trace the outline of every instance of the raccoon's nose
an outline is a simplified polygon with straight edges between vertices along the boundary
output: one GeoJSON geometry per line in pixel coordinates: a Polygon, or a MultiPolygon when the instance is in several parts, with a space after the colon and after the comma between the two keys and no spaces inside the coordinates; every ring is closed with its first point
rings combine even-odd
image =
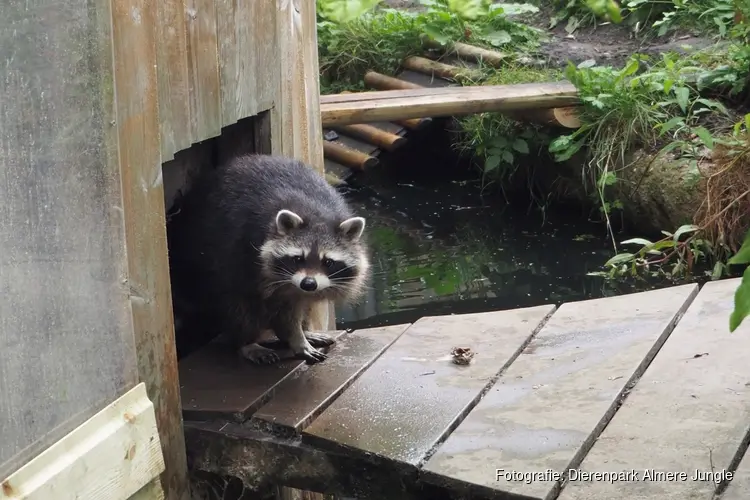
{"type": "Polygon", "coordinates": [[[311,292],[316,290],[318,285],[315,279],[311,277],[305,277],[305,278],[301,280],[300,285],[299,285],[302,290],[306,291],[311,292]]]}

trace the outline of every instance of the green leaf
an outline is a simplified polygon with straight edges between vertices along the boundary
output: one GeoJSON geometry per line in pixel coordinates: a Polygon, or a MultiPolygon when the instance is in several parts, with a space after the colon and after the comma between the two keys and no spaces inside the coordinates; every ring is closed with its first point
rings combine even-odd
{"type": "Polygon", "coordinates": [[[674,90],[677,101],[678,104],[684,113],[687,113],[687,109],[689,101],[690,91],[687,87],[675,87],[674,90]]]}
{"type": "MultiPolygon", "coordinates": [[[[675,245],[675,241],[671,240],[664,240],[656,242],[653,246],[653,250],[661,250],[665,248],[673,248],[675,245]]],[[[670,236],[672,235],[667,235],[670,236]]]]}
{"type": "Polygon", "coordinates": [[[380,3],[380,0],[317,0],[318,11],[323,18],[339,23],[345,23],[353,20],[361,16],[365,13],[371,10],[380,3]]]}
{"type": "Polygon", "coordinates": [[[528,143],[524,140],[519,138],[514,141],[513,145],[513,149],[518,152],[524,154],[529,154],[529,150],[528,143]]]}
{"type": "Polygon", "coordinates": [[[510,34],[506,31],[501,30],[485,34],[483,37],[485,40],[494,46],[500,46],[508,43],[512,41],[510,34]]]}
{"type": "Polygon", "coordinates": [[[614,266],[625,262],[629,262],[635,259],[635,255],[631,253],[621,253],[616,255],[607,261],[604,265],[607,266],[614,266]]]}
{"type": "Polygon", "coordinates": [[[450,37],[444,34],[437,29],[429,25],[425,25],[423,28],[423,32],[442,45],[444,45],[450,41],[450,37]]]}
{"type": "Polygon", "coordinates": [[[720,279],[723,273],[725,265],[721,262],[716,262],[716,263],[713,269],[711,277],[712,280],[716,280],[720,279]]]}
{"type": "Polygon", "coordinates": [[[714,145],[713,138],[711,134],[706,128],[701,126],[702,127],[696,127],[693,131],[701,140],[705,146],[709,149],[713,149],[714,145]]]}
{"type": "Polygon", "coordinates": [[[727,264],[733,265],[744,264],[750,264],[750,231],[748,231],[741,247],[737,253],[733,257],[728,260],[727,264]]]}
{"type": "Polygon", "coordinates": [[[511,164],[514,162],[514,156],[512,152],[507,150],[502,152],[502,158],[506,163],[511,164]]]}
{"type": "Polygon", "coordinates": [[[626,240],[620,243],[623,245],[630,244],[636,244],[646,246],[650,246],[654,244],[650,241],[642,238],[631,238],[633,239],[626,240]]]}
{"type": "Polygon", "coordinates": [[[484,166],[484,173],[488,173],[498,168],[500,164],[501,158],[498,156],[489,156],[486,160],[484,166]]]}
{"type": "Polygon", "coordinates": [[[730,332],[734,332],[740,325],[746,317],[750,315],[750,265],[744,272],[741,282],[736,291],[734,297],[734,309],[730,315],[729,324],[729,328],[730,332]]]}
{"type": "Polygon", "coordinates": [[[447,6],[450,11],[455,13],[460,17],[472,20],[488,14],[491,9],[492,2],[485,0],[447,0],[447,6]]]}
{"type": "Polygon", "coordinates": [[[656,126],[660,128],[660,135],[670,131],[679,125],[684,125],[684,121],[683,117],[676,116],[672,118],[666,122],[656,126]]]}
{"type": "Polygon", "coordinates": [[[680,226],[675,232],[673,236],[674,241],[678,243],[680,236],[686,233],[696,231],[700,229],[698,226],[689,224],[685,224],[687,225],[680,226]]]}

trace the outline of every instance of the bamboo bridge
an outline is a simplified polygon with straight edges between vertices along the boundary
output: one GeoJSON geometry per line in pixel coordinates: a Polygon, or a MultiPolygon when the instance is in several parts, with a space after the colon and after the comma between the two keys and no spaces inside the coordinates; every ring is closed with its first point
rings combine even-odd
{"type": "Polygon", "coordinates": [[[433,118],[454,117],[487,112],[500,112],[520,121],[573,129],[581,126],[577,116],[578,96],[576,88],[567,81],[508,85],[461,86],[458,82],[467,79],[479,79],[479,65],[503,66],[506,57],[501,53],[461,43],[455,43],[448,50],[435,44],[426,57],[412,56],[404,60],[398,75],[394,78],[371,70],[364,75],[364,84],[369,90],[365,92],[348,92],[332,95],[322,95],[320,99],[326,172],[334,178],[344,178],[352,172],[367,170],[378,164],[380,151],[394,152],[405,144],[407,132],[422,129],[431,123],[433,118]]]}

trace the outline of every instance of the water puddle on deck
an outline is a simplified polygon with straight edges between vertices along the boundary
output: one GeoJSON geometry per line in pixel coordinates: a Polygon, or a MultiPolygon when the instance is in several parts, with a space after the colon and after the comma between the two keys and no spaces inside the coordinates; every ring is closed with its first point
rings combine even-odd
{"type": "MultiPolygon", "coordinates": [[[[423,316],[467,313],[517,308],[618,295],[684,283],[665,279],[605,281],[602,277],[585,276],[587,272],[601,270],[601,266],[613,253],[603,224],[588,223],[585,213],[564,214],[558,210],[542,215],[537,209],[507,205],[502,197],[492,194],[482,196],[480,181],[440,181],[433,183],[384,182],[366,187],[346,188],[344,192],[357,211],[367,217],[369,238],[374,276],[365,299],[358,306],[337,308],[337,323],[340,328],[362,328],[415,321],[423,316]]],[[[617,240],[622,241],[634,235],[618,234],[617,240]]]]}

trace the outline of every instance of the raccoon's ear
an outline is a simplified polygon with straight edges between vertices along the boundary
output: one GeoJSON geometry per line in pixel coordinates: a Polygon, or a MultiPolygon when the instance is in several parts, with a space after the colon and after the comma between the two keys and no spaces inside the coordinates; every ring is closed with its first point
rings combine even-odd
{"type": "Polygon", "coordinates": [[[290,210],[282,209],[277,214],[275,219],[277,232],[281,235],[285,235],[298,227],[303,223],[303,219],[298,215],[290,210]]]}
{"type": "Polygon", "coordinates": [[[345,236],[351,240],[354,241],[358,240],[362,235],[365,228],[365,219],[362,217],[353,217],[344,221],[339,225],[339,229],[343,234],[345,236]]]}

